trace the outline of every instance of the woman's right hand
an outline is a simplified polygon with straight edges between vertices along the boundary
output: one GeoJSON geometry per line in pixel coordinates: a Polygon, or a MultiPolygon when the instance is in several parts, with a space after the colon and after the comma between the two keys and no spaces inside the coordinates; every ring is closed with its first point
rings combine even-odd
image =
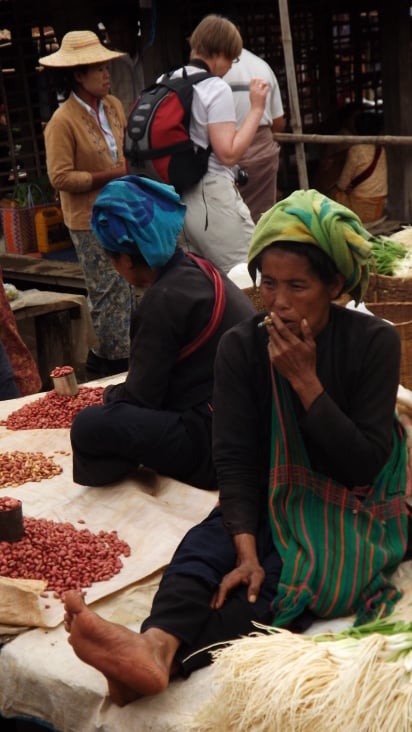
{"type": "Polygon", "coordinates": [[[269,86],[268,82],[261,78],[253,77],[250,82],[249,89],[250,104],[253,109],[258,109],[263,111],[265,107],[266,99],[267,95],[269,91],[269,86]]]}
{"type": "Polygon", "coordinates": [[[269,86],[265,80],[256,77],[251,79],[249,86],[249,96],[251,108],[237,131],[234,121],[226,122],[217,122],[208,124],[208,133],[211,146],[220,163],[227,166],[234,166],[244,154],[251,144],[263,114],[269,86]]]}
{"type": "Polygon", "coordinates": [[[248,586],[248,601],[254,603],[259,595],[260,589],[265,577],[265,572],[256,558],[256,561],[247,560],[242,562],[233,570],[224,576],[217,590],[212,598],[211,605],[212,609],[220,609],[231,591],[236,587],[243,584],[248,586]]]}
{"type": "Polygon", "coordinates": [[[251,603],[255,602],[259,594],[261,586],[265,577],[265,573],[259,561],[257,554],[255,537],[253,534],[244,533],[240,534],[236,534],[232,537],[236,550],[237,557],[236,568],[224,576],[219,587],[212,598],[211,607],[218,610],[224,603],[229,593],[236,587],[241,584],[248,585],[248,599],[251,603]]]}

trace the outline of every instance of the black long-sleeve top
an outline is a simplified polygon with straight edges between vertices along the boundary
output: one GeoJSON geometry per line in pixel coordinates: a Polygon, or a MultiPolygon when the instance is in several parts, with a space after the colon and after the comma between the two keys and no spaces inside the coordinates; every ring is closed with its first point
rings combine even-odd
{"type": "MultiPolygon", "coordinates": [[[[294,404],[312,468],[352,488],[369,484],[384,465],[391,451],[393,426],[400,365],[400,337],[393,326],[376,317],[332,305],[329,323],[316,340],[317,352],[317,374],[325,390],[305,412],[296,394],[294,404]]],[[[213,451],[222,508],[225,524],[231,533],[255,533],[260,511],[266,509],[270,462],[272,391],[266,329],[257,328],[261,315],[232,328],[221,340],[215,364],[213,451]]]]}
{"type": "Polygon", "coordinates": [[[172,258],[162,270],[154,284],[148,288],[136,310],[131,323],[131,348],[128,372],[126,382],[106,388],[104,396],[106,402],[121,400],[148,408],[185,412],[212,399],[214,361],[219,340],[225,331],[245,318],[250,318],[255,311],[248,298],[238,287],[222,274],[226,295],[226,305],[220,325],[210,339],[191,355],[182,361],[178,360],[181,349],[192,342],[210,320],[215,296],[213,283],[198,266],[194,263],[178,248],[172,258]]]}

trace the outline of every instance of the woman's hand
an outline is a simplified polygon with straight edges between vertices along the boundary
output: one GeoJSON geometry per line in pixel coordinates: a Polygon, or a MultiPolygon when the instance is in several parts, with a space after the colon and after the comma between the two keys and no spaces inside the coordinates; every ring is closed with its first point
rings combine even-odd
{"type": "Polygon", "coordinates": [[[268,345],[269,359],[278,372],[288,381],[299,396],[304,407],[308,409],[316,398],[323,392],[323,388],[317,376],[316,367],[316,344],[310,327],[306,319],[302,319],[300,337],[291,331],[273,311],[270,315],[273,325],[268,326],[269,338],[268,345]]]}
{"type": "Polygon", "coordinates": [[[251,534],[237,534],[233,538],[237,554],[237,561],[236,568],[224,576],[219,587],[212,598],[211,605],[212,609],[218,609],[222,607],[228,595],[233,589],[241,584],[248,585],[248,599],[252,604],[256,600],[265,577],[265,573],[260,563],[257,555],[255,537],[251,534]]]}
{"type": "Polygon", "coordinates": [[[250,102],[252,109],[260,109],[263,113],[264,107],[265,109],[266,98],[269,91],[269,86],[268,82],[261,78],[253,77],[250,82],[249,89],[249,94],[250,102]]]}
{"type": "Polygon", "coordinates": [[[121,161],[103,171],[100,171],[92,173],[92,185],[91,190],[101,189],[105,184],[113,180],[123,176],[127,174],[127,166],[125,161],[121,161]]]}
{"type": "Polygon", "coordinates": [[[264,111],[266,98],[269,90],[269,85],[264,79],[254,78],[250,80],[249,91],[249,95],[251,108],[242,123],[239,129],[237,130],[234,122],[218,122],[208,124],[208,133],[211,146],[215,155],[222,164],[228,166],[234,166],[244,154],[252,142],[255,135],[264,111]]]}
{"type": "Polygon", "coordinates": [[[216,609],[221,608],[230,592],[239,585],[243,584],[248,586],[248,592],[247,594],[249,602],[254,603],[259,595],[260,589],[265,577],[265,573],[258,561],[254,562],[244,562],[240,564],[233,570],[224,576],[220,585],[213,597],[211,603],[211,608],[216,609]]]}
{"type": "Polygon", "coordinates": [[[290,381],[294,378],[302,375],[302,373],[313,372],[316,370],[316,344],[310,328],[305,318],[301,322],[301,332],[300,337],[291,331],[273,311],[270,315],[273,325],[268,326],[269,339],[268,343],[269,355],[271,361],[279,373],[290,381]]]}

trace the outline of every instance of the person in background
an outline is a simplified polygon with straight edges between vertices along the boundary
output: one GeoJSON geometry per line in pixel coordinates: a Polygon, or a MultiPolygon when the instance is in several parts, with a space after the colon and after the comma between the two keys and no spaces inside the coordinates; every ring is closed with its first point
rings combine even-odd
{"type": "Polygon", "coordinates": [[[59,193],[64,221],[69,230],[85,278],[91,317],[99,344],[89,352],[86,366],[90,377],[106,376],[127,370],[129,351],[129,336],[132,296],[128,283],[117,273],[104,253],[92,230],[90,221],[93,204],[99,192],[106,183],[125,174],[126,169],[123,151],[123,141],[126,119],[121,102],[109,93],[110,85],[109,62],[124,54],[106,48],[92,31],[71,31],[64,36],[59,50],[38,60],[45,68],[60,71],[60,79],[66,98],[53,114],[45,129],[45,142],[47,169],[50,181],[59,193]]]}
{"type": "Polygon", "coordinates": [[[3,275],[0,267],[0,390],[0,398],[5,399],[34,394],[40,391],[42,384],[37,365],[34,358],[19,333],[15,317],[3,285],[3,275]]]}
{"type": "Polygon", "coordinates": [[[133,12],[114,12],[104,20],[108,36],[109,47],[116,51],[121,51],[125,53],[110,62],[111,93],[122,102],[126,116],[128,116],[133,105],[144,86],[144,72],[139,44],[140,39],[138,19],[133,12]]]}
{"type": "MultiPolygon", "coordinates": [[[[363,223],[370,224],[383,217],[388,191],[388,183],[387,160],[385,148],[381,144],[361,143],[349,146],[346,153],[344,165],[336,184],[330,193],[331,197],[349,208],[358,215],[363,223]]],[[[362,111],[356,115],[354,125],[356,135],[365,135],[376,136],[382,133],[382,115],[375,112],[362,111]]]]}
{"type": "MultiPolygon", "coordinates": [[[[262,116],[269,87],[266,80],[255,77],[250,80],[250,109],[239,129],[236,129],[236,116],[233,97],[229,86],[222,78],[239,58],[242,48],[242,39],[235,25],[226,18],[216,15],[208,15],[201,21],[190,36],[190,59],[186,69],[188,74],[195,74],[202,70],[211,72],[214,76],[201,81],[194,86],[190,130],[190,136],[194,143],[205,149],[211,146],[207,172],[199,182],[182,193],[182,200],[187,207],[183,230],[182,244],[192,251],[204,256],[226,273],[235,265],[246,260],[248,249],[254,226],[249,210],[236,187],[233,167],[249,147],[254,137],[262,116]]],[[[175,71],[176,76],[183,75],[183,68],[175,71]]]]}
{"type": "Polygon", "coordinates": [[[260,291],[269,316],[265,322],[261,313],[238,324],[221,337],[215,364],[213,450],[220,496],[219,505],[184,537],[163,575],[148,618],[143,621],[140,633],[107,621],[90,610],[77,590],[66,593],[65,627],[75,654],[106,676],[111,699],[122,706],[142,695],[161,693],[174,675],[184,675],[212,661],[213,646],[257,631],[254,621],[302,632],[316,619],[355,615],[357,625],[391,612],[402,593],[390,580],[405,553],[407,541],[407,511],[405,501],[407,454],[406,431],[395,415],[400,365],[400,337],[395,328],[384,320],[332,303],[342,291],[361,302],[368,283],[369,235],[352,212],[314,190],[298,190],[274,206],[258,220],[247,259],[253,280],[260,271],[260,291]]]}
{"type": "Polygon", "coordinates": [[[249,91],[250,80],[254,77],[260,77],[267,81],[269,88],[264,111],[254,138],[250,146],[238,162],[239,168],[247,173],[247,181],[241,185],[240,192],[248,207],[256,224],[261,214],[273,206],[277,199],[277,178],[280,146],[273,140],[273,133],[285,131],[285,120],[282,100],[277,79],[271,68],[265,61],[243,47],[238,63],[234,64],[224,76],[224,80],[231,86],[234,98],[236,112],[237,128],[241,125],[250,108],[249,91]]]}
{"type": "Polygon", "coordinates": [[[110,484],[135,473],[139,465],[205,489],[216,489],[216,480],[211,457],[211,434],[213,369],[217,345],[222,334],[233,325],[253,313],[253,308],[247,296],[207,261],[190,257],[175,244],[183,224],[186,208],[173,187],[144,177],[128,176],[107,184],[100,193],[93,207],[92,226],[104,252],[118,272],[133,286],[144,289],[132,321],[130,361],[126,382],[106,387],[104,394],[104,405],[85,408],[74,419],[71,431],[73,454],[73,478],[75,482],[90,486],[110,484]]]}
{"type": "MultiPolygon", "coordinates": [[[[337,143],[322,144],[315,147],[316,152],[314,157],[317,162],[315,166],[313,177],[313,187],[320,192],[329,196],[334,187],[342,171],[349,146],[348,141],[344,140],[337,143]]],[[[350,102],[340,107],[319,124],[315,131],[317,134],[336,135],[345,137],[355,134],[355,119],[361,108],[356,102],[350,102]]]]}

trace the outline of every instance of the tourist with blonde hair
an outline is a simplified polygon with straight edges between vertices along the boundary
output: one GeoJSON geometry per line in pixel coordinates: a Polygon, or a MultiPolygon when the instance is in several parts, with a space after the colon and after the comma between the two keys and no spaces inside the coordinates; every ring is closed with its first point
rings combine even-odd
{"type": "MultiPolygon", "coordinates": [[[[242,39],[236,26],[227,18],[217,15],[208,15],[199,23],[190,36],[190,60],[185,69],[189,75],[203,70],[212,74],[193,87],[193,95],[190,137],[198,147],[211,150],[208,160],[207,172],[198,183],[182,193],[182,200],[187,207],[183,231],[183,239],[190,250],[204,256],[225,272],[246,259],[254,224],[249,210],[236,187],[234,167],[252,142],[264,111],[269,86],[266,80],[255,77],[250,80],[250,109],[241,126],[236,130],[236,114],[231,88],[222,78],[239,58],[242,48],[242,39]]],[[[183,69],[178,69],[174,75],[183,75],[183,69]]]]}

